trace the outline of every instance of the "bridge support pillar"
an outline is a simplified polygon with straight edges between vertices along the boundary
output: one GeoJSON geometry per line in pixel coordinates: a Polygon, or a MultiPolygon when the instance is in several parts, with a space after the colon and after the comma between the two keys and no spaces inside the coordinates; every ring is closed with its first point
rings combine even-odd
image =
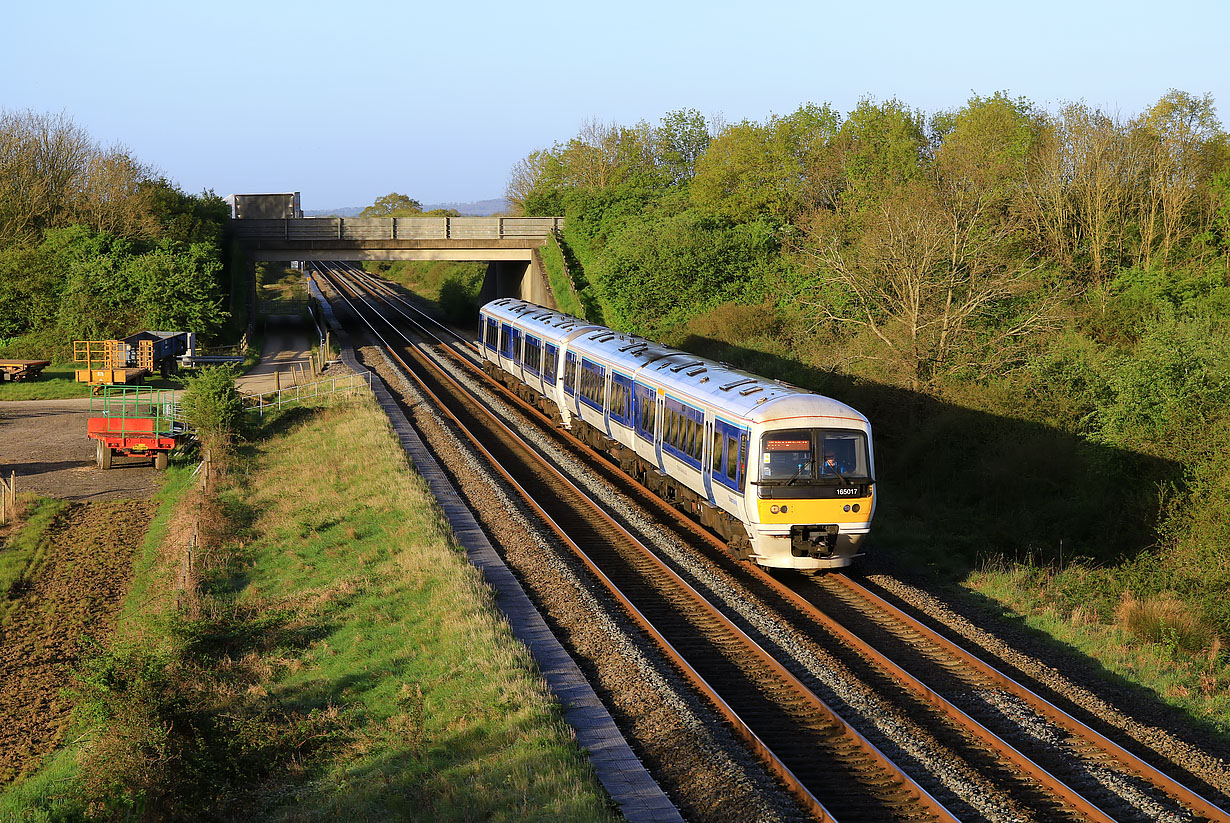
{"type": "Polygon", "coordinates": [[[546,275],[542,268],[537,255],[530,261],[493,261],[488,264],[486,275],[479,294],[479,305],[501,297],[514,297],[551,308],[556,308],[555,299],[550,290],[546,275]]]}

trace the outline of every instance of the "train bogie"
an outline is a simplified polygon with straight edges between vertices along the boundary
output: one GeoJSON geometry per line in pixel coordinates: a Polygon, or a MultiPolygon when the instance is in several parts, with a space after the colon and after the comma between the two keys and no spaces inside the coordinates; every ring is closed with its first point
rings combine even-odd
{"type": "Polygon", "coordinates": [[[481,313],[480,346],[487,370],[551,413],[582,440],[614,457],[623,468],[652,490],[728,540],[733,551],[764,566],[801,569],[845,567],[861,552],[875,508],[874,466],[870,427],[865,417],[843,403],[515,299],[504,298],[485,305],[481,313]]]}

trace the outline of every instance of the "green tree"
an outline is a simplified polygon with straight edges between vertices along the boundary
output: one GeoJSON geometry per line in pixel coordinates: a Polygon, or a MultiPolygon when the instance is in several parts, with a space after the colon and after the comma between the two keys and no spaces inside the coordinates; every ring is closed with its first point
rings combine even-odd
{"type": "Polygon", "coordinates": [[[842,124],[838,140],[847,199],[855,199],[861,203],[874,203],[894,187],[917,179],[922,173],[927,157],[929,144],[924,131],[922,113],[910,110],[896,98],[878,104],[870,98],[863,98],[842,124]]]}
{"type": "Polygon", "coordinates": [[[1024,98],[1011,99],[1002,91],[988,97],[973,96],[962,109],[933,118],[933,130],[938,145],[934,151],[937,176],[957,195],[991,201],[1000,213],[1006,212],[1012,199],[1025,183],[1028,161],[1033,152],[1041,122],[1032,104],[1024,98]]]}
{"type": "Polygon", "coordinates": [[[827,106],[806,105],[787,117],[773,116],[763,125],[745,121],[728,127],[716,136],[703,156],[698,160],[690,191],[692,201],[697,207],[736,221],[750,221],[764,215],[784,224],[822,199],[821,192],[833,195],[827,162],[830,143],[837,133],[841,118],[827,106]]]}
{"type": "Polygon", "coordinates": [[[711,140],[708,124],[704,116],[694,109],[680,109],[665,114],[652,134],[656,161],[663,170],[665,179],[672,184],[686,183],[694,177],[696,164],[709,147],[711,140]]]}
{"type": "Polygon", "coordinates": [[[395,192],[377,198],[372,205],[364,208],[360,214],[362,218],[381,217],[401,217],[416,216],[422,214],[422,203],[408,196],[395,192]]]}

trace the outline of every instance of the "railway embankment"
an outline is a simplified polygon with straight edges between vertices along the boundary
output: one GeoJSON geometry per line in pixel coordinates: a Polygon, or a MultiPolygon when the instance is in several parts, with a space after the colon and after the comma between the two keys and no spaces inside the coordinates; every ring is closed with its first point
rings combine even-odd
{"type": "MultiPolygon", "coordinates": [[[[485,584],[451,537],[439,510],[389,431],[386,418],[368,398],[275,415],[223,465],[214,466],[215,489],[205,495],[190,467],[173,468],[160,499],[157,526],[109,575],[113,585],[129,574],[110,610],[119,628],[106,636],[85,621],[94,642],[43,691],[67,705],[49,751],[39,752],[0,795],[0,819],[41,820],[73,811],[81,816],[138,815],[276,819],[406,816],[436,819],[615,819],[608,801],[523,646],[512,637],[485,584]]],[[[91,599],[98,585],[65,586],[68,601],[91,599]]],[[[64,569],[50,543],[43,564],[64,569]]],[[[21,530],[5,538],[5,553],[21,530]]],[[[31,602],[27,614],[46,615],[31,602]]]]}

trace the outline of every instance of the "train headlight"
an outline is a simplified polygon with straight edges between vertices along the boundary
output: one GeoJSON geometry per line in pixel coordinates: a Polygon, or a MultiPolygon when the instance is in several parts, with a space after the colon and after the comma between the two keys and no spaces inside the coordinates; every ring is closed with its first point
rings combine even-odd
{"type": "Polygon", "coordinates": [[[773,514],[778,514],[781,508],[776,504],[772,504],[769,511],[773,514]]]}
{"type": "Polygon", "coordinates": [[[851,511],[851,506],[850,504],[846,504],[843,509],[846,513],[851,511]]]}
{"type": "Polygon", "coordinates": [[[783,504],[780,508],[781,513],[783,514],[787,513],[788,509],[788,506],[784,505],[783,504]]]}
{"type": "Polygon", "coordinates": [[[852,507],[852,511],[856,513],[860,511],[860,505],[855,503],[852,507]]]}

